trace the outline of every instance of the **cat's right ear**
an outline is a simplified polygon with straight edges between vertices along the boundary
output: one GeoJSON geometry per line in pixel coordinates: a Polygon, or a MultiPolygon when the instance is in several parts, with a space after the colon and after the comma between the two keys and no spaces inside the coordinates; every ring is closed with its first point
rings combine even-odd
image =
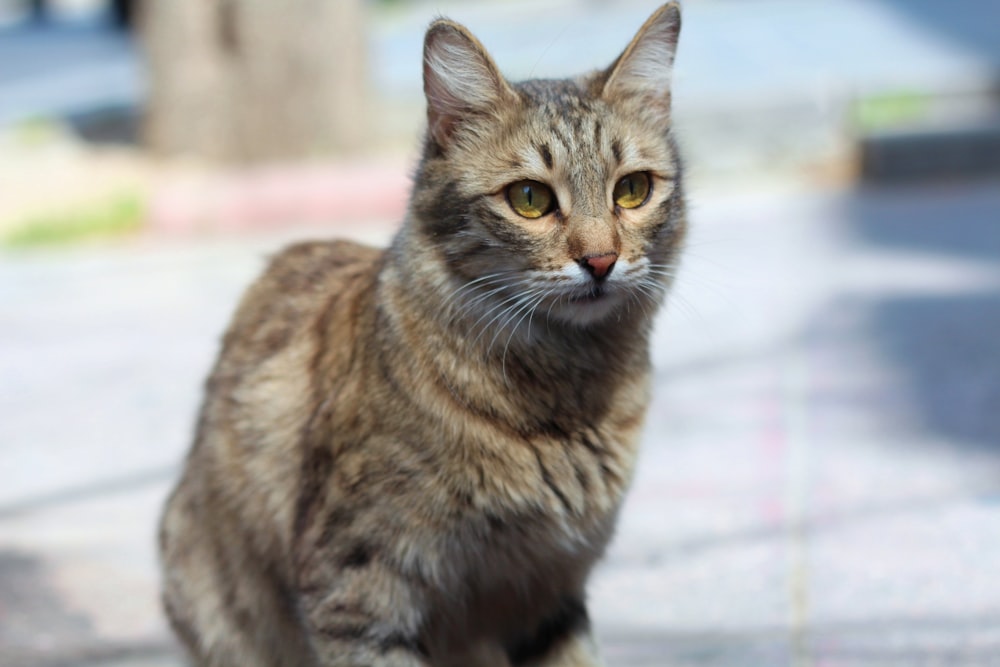
{"type": "Polygon", "coordinates": [[[427,102],[428,130],[435,141],[442,147],[446,147],[457,125],[471,117],[492,114],[504,101],[514,97],[514,93],[481,43],[463,25],[441,18],[430,26],[425,36],[423,66],[424,90],[427,102]]]}
{"type": "Polygon", "coordinates": [[[626,49],[604,74],[603,96],[607,99],[630,97],[641,99],[647,108],[663,112],[665,117],[669,117],[671,91],[671,73],[676,51],[681,23],[680,5],[672,1],[657,9],[641,28],[626,49]]]}

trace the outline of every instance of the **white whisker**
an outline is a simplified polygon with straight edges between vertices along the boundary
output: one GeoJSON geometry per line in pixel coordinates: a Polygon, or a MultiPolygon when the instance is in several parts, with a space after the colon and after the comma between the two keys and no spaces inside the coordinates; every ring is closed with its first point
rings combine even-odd
{"type": "Polygon", "coordinates": [[[472,312],[477,304],[489,299],[505,290],[509,289],[513,286],[508,283],[502,283],[496,288],[497,280],[477,286],[477,288],[485,289],[485,292],[465,302],[456,301],[450,309],[453,311],[447,323],[449,327],[459,318],[472,312]]]}
{"type": "Polygon", "coordinates": [[[525,316],[529,316],[529,322],[528,327],[530,336],[530,314],[532,314],[540,303],[544,300],[548,293],[546,289],[544,292],[533,301],[528,309],[512,327],[503,351],[501,364],[504,381],[507,385],[506,368],[506,360],[509,347],[513,338],[525,316]]]}
{"type": "MultiPolygon", "coordinates": [[[[515,295],[503,301],[500,305],[504,306],[514,300],[513,305],[502,308],[500,312],[487,322],[475,339],[474,344],[478,342],[485,332],[490,329],[491,325],[502,318],[504,323],[508,322],[510,319],[507,314],[518,309],[537,294],[540,288],[535,288],[526,293],[515,295]]],[[[503,329],[503,325],[497,327],[497,331],[487,347],[487,352],[491,349],[496,337],[503,329]]],[[[497,308],[495,307],[488,312],[492,313],[497,308]]],[[[480,318],[476,324],[477,324],[484,318],[480,318]]]]}
{"type": "Polygon", "coordinates": [[[493,305],[471,325],[470,329],[475,330],[481,322],[499,310],[499,314],[493,317],[484,325],[475,339],[473,343],[477,343],[483,334],[496,319],[501,316],[511,307],[516,307],[517,303],[524,297],[520,294],[515,294],[493,305]],[[515,302],[513,306],[507,306],[510,302],[515,302]]]}
{"type": "Polygon", "coordinates": [[[497,327],[493,337],[487,347],[488,351],[492,350],[494,344],[499,336],[518,315],[520,313],[531,304],[533,300],[540,292],[544,293],[544,288],[537,287],[523,295],[521,300],[516,304],[504,312],[511,314],[497,327]]]}

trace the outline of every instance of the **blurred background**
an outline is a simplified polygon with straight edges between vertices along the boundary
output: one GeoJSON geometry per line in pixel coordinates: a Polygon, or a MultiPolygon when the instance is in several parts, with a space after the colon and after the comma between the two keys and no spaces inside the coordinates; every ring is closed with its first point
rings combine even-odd
{"type": "MultiPolygon", "coordinates": [[[[616,541],[592,581],[591,612],[611,666],[1000,666],[1000,2],[979,0],[685,0],[674,96],[675,124],[689,167],[692,237],[679,282],[658,325],[655,342],[656,382],[640,468],[616,541]]],[[[0,0],[0,666],[176,667],[183,663],[158,609],[154,537],[157,514],[187,448],[204,378],[239,294],[271,254],[293,238],[345,236],[385,244],[402,219],[423,121],[420,56],[424,27],[443,14],[470,26],[511,78],[565,76],[608,65],[658,4],[655,0],[366,0],[0,0]]]]}

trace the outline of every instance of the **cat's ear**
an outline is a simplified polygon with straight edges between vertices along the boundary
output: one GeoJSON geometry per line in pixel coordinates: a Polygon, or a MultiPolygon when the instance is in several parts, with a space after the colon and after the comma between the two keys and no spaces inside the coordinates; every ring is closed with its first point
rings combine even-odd
{"type": "Polygon", "coordinates": [[[427,102],[429,132],[440,146],[446,146],[457,124],[471,116],[487,115],[496,110],[501,103],[516,96],[481,43],[463,25],[441,18],[430,26],[425,36],[423,66],[424,90],[427,102]]]}
{"type": "Polygon", "coordinates": [[[669,112],[671,75],[681,24],[680,6],[675,2],[670,2],[657,10],[644,24],[624,51],[605,73],[602,95],[610,100],[626,97],[640,97],[654,107],[669,112]]]}

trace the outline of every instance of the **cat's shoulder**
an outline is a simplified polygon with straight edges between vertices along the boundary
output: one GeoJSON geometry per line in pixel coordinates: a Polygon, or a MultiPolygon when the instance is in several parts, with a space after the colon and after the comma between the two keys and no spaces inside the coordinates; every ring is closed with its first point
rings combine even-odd
{"type": "Polygon", "coordinates": [[[284,290],[295,292],[314,289],[320,285],[327,279],[345,269],[363,270],[374,266],[380,259],[384,251],[380,249],[347,240],[332,240],[299,242],[286,247],[273,257],[261,278],[261,281],[275,283],[284,290]]]}
{"type": "Polygon", "coordinates": [[[224,355],[236,354],[254,359],[274,354],[324,312],[333,300],[346,300],[369,289],[378,271],[384,250],[345,240],[301,242],[288,246],[273,256],[267,267],[245,292],[224,339],[224,355]]]}
{"type": "Polygon", "coordinates": [[[384,251],[376,248],[351,241],[335,240],[299,242],[286,247],[273,256],[265,270],[249,290],[246,298],[268,300],[311,299],[333,290],[343,290],[352,282],[369,275],[376,270],[384,251]]]}

